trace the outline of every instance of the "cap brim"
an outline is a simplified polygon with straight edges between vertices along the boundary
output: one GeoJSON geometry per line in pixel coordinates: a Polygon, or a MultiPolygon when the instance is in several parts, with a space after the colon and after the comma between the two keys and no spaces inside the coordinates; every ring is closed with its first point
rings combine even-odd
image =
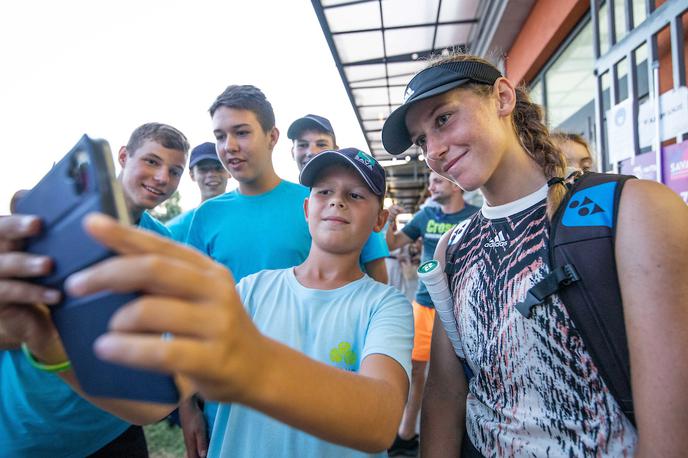
{"type": "Polygon", "coordinates": [[[464,84],[472,80],[467,78],[450,82],[432,89],[415,97],[411,97],[408,101],[399,107],[390,114],[384,123],[381,135],[383,145],[386,151],[393,155],[403,154],[412,144],[405,120],[406,114],[409,108],[419,101],[424,100],[439,95],[464,84]]]}
{"type": "Polygon", "coordinates": [[[330,128],[324,125],[320,122],[314,119],[305,117],[297,120],[292,123],[288,129],[287,133],[287,137],[291,140],[295,140],[299,133],[310,128],[314,128],[318,130],[323,130],[329,133],[333,133],[330,128]]]}
{"type": "Polygon", "coordinates": [[[337,151],[325,151],[312,158],[305,166],[300,173],[299,180],[300,184],[310,188],[313,184],[323,169],[337,164],[353,166],[353,167],[368,186],[373,193],[379,196],[384,194],[385,190],[380,190],[373,184],[368,176],[361,171],[359,165],[353,160],[347,156],[337,151]]]}
{"type": "Polygon", "coordinates": [[[209,156],[204,156],[196,158],[192,161],[190,161],[189,166],[189,168],[193,168],[195,165],[204,160],[213,160],[222,163],[217,155],[212,156],[208,155],[209,156]]]}

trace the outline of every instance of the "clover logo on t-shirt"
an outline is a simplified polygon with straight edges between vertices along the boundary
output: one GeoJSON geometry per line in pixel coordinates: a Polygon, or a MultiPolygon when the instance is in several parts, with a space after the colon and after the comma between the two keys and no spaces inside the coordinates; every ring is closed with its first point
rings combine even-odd
{"type": "Polygon", "coordinates": [[[338,364],[343,362],[347,367],[347,369],[352,369],[352,366],[354,366],[357,360],[357,356],[349,342],[340,342],[338,345],[330,350],[330,360],[334,363],[338,364]]]}

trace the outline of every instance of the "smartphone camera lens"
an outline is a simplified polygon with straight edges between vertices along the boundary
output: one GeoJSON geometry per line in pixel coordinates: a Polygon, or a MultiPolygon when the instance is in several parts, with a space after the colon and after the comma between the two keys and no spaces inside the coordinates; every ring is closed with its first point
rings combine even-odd
{"type": "Polygon", "coordinates": [[[89,188],[89,166],[90,162],[88,152],[79,150],[72,157],[69,175],[74,183],[76,193],[79,195],[85,193],[89,188]]]}

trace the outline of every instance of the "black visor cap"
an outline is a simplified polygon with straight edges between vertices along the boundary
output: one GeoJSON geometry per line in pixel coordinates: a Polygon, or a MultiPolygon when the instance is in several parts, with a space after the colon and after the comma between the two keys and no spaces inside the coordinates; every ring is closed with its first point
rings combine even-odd
{"type": "Polygon", "coordinates": [[[407,150],[412,144],[405,120],[407,111],[415,102],[439,95],[468,83],[473,82],[492,85],[498,78],[502,77],[501,73],[491,65],[476,61],[455,61],[424,69],[413,78],[407,86],[403,104],[391,113],[384,123],[382,131],[382,140],[385,150],[394,155],[400,154],[407,150]]]}

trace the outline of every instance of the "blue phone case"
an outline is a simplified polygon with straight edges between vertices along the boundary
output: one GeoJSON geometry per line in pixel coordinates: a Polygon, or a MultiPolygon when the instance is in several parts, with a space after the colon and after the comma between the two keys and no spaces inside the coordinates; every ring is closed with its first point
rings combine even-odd
{"type": "MultiPolygon", "coordinates": [[[[42,219],[43,227],[41,234],[28,240],[25,248],[26,252],[49,256],[53,259],[54,269],[49,275],[33,279],[37,283],[63,291],[63,282],[71,274],[113,255],[111,251],[90,237],[83,228],[82,219],[88,213],[98,211],[128,223],[128,216],[119,184],[115,179],[111,153],[107,141],[90,139],[85,134],[73,149],[31,190],[17,204],[17,213],[38,215],[42,219]]],[[[79,298],[64,296],[61,303],[51,308],[52,317],[82,388],[89,395],[166,403],[177,403],[179,396],[175,383],[170,376],[109,363],[98,359],[93,352],[93,341],[106,331],[110,318],[118,308],[136,298],[137,294],[117,294],[106,292],[79,298]]]]}

